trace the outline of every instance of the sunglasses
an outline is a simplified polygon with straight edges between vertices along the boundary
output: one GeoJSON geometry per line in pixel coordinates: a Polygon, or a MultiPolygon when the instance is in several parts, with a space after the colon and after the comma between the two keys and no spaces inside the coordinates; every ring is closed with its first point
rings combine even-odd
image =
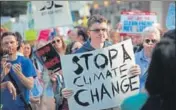
{"type": "Polygon", "coordinates": [[[157,40],[153,39],[152,40],[148,39],[145,39],[145,43],[149,44],[151,42],[153,44],[157,43],[157,40]]]}
{"type": "Polygon", "coordinates": [[[104,29],[94,29],[89,31],[92,31],[97,32],[97,33],[101,31],[106,32],[107,32],[107,29],[103,28],[104,29]]]}
{"type": "Polygon", "coordinates": [[[53,44],[57,43],[55,42],[59,43],[62,41],[58,39],[59,40],[56,40],[52,41],[52,45],[53,44]]]}

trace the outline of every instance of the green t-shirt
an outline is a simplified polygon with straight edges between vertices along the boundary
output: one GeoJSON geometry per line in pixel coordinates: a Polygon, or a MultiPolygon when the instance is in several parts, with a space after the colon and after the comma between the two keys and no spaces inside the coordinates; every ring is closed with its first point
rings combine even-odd
{"type": "Polygon", "coordinates": [[[140,93],[136,95],[130,97],[125,100],[124,101],[121,106],[121,110],[140,110],[143,106],[147,100],[148,99],[148,95],[145,93],[140,93]]]}

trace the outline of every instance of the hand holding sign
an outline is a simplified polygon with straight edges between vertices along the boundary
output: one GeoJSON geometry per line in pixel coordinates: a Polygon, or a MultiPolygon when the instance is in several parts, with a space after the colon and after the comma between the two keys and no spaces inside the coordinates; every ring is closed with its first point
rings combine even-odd
{"type": "MultiPolygon", "coordinates": [[[[129,74],[134,75],[140,75],[141,74],[141,70],[139,66],[140,65],[133,65],[129,70],[129,74]]],[[[65,87],[62,91],[63,97],[68,99],[69,98],[74,94],[73,90],[66,88],[65,87]]]]}
{"type": "Polygon", "coordinates": [[[62,89],[62,91],[63,97],[68,99],[68,98],[72,96],[74,92],[73,91],[73,90],[66,88],[62,89]]]}
{"type": "Polygon", "coordinates": [[[61,57],[62,61],[62,69],[64,73],[64,79],[66,88],[62,90],[62,93],[65,98],[68,98],[69,107],[72,110],[84,109],[85,110],[106,109],[120,106],[120,105],[125,98],[138,93],[139,91],[139,78],[138,74],[140,74],[140,70],[139,66],[132,66],[135,64],[134,55],[132,44],[130,40],[125,41],[120,43],[109,47],[79,54],[67,55],[61,57]],[[70,68],[68,70],[68,62],[70,68]]]}
{"type": "Polygon", "coordinates": [[[141,70],[139,66],[140,65],[136,65],[132,66],[129,70],[129,74],[134,75],[140,75],[141,74],[141,70]]]}

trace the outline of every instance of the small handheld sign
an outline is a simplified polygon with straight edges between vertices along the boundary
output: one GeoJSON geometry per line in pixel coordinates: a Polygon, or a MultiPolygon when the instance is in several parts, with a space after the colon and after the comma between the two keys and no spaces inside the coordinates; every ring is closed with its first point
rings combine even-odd
{"type": "Polygon", "coordinates": [[[48,44],[40,48],[35,51],[35,55],[36,55],[43,65],[45,65],[45,67],[49,70],[53,72],[51,73],[54,73],[62,69],[61,66],[61,62],[60,57],[56,50],[55,49],[52,45],[53,44],[49,43],[48,44]]]}

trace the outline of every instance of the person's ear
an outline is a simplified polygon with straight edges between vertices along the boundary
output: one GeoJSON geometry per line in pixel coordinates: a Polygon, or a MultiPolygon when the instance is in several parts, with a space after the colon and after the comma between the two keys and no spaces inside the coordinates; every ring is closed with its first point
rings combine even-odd
{"type": "Polygon", "coordinates": [[[16,43],[16,47],[18,48],[20,46],[18,40],[16,43]]]}
{"type": "Polygon", "coordinates": [[[87,33],[89,37],[89,40],[91,38],[90,31],[87,31],[87,33]]]}

